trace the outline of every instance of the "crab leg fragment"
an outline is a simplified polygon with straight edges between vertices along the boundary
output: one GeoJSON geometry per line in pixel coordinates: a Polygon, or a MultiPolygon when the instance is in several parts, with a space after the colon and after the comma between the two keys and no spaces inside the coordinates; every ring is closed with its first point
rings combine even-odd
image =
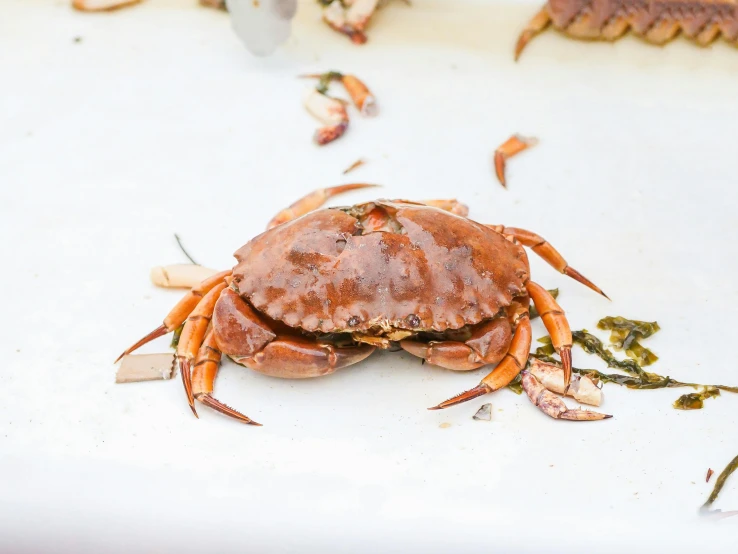
{"type": "Polygon", "coordinates": [[[529,354],[532,337],[531,325],[527,313],[523,313],[520,318],[509,349],[502,360],[491,373],[484,377],[478,386],[445,401],[436,406],[428,409],[433,410],[443,409],[478,397],[500,389],[508,385],[524,368],[529,354]]]}
{"type": "Polygon", "coordinates": [[[534,138],[528,138],[518,135],[514,135],[499,147],[497,149],[494,154],[494,164],[496,176],[504,188],[506,184],[505,170],[506,160],[528,148],[537,144],[538,140],[534,138]]]}
{"type": "Polygon", "coordinates": [[[547,7],[544,7],[532,18],[521,33],[515,47],[515,54],[514,58],[517,62],[523,50],[532,39],[546,29],[551,24],[551,19],[547,7]]]}
{"type": "Polygon", "coordinates": [[[613,416],[592,411],[576,409],[572,410],[567,407],[563,400],[545,388],[527,369],[521,372],[521,384],[531,402],[547,415],[555,419],[562,419],[574,421],[591,421],[611,418],[613,416]]]}
{"type": "Polygon", "coordinates": [[[267,226],[267,230],[300,217],[320,207],[330,198],[341,193],[364,188],[376,187],[380,185],[360,183],[353,183],[326,188],[318,189],[301,198],[285,209],[281,211],[271,220],[267,226]]]}
{"type": "Polygon", "coordinates": [[[317,144],[322,146],[340,138],[344,133],[348,126],[349,120],[348,114],[344,105],[340,100],[330,97],[314,89],[310,89],[306,91],[303,101],[306,108],[313,116],[325,125],[315,132],[313,139],[317,144]]]}
{"type": "Polygon", "coordinates": [[[191,289],[174,307],[165,318],[163,324],[155,329],[126,350],[113,362],[116,363],[124,356],[131,353],[152,340],[165,335],[177,329],[187,318],[206,294],[231,274],[231,270],[227,270],[216,274],[206,279],[196,286],[191,289]]]}
{"type": "Polygon", "coordinates": [[[564,380],[565,392],[568,390],[571,378],[571,370],[572,364],[571,349],[573,344],[571,331],[564,312],[550,293],[545,289],[533,281],[528,281],[526,288],[552,340],[552,344],[560,356],[564,373],[564,380]]]}
{"type": "Polygon", "coordinates": [[[529,248],[555,269],[561,273],[566,275],[583,284],[594,291],[609,299],[609,298],[601,289],[580,273],[569,265],[563,257],[547,240],[533,232],[524,229],[509,227],[502,225],[489,225],[487,226],[504,235],[509,236],[519,241],[520,243],[529,248]]]}

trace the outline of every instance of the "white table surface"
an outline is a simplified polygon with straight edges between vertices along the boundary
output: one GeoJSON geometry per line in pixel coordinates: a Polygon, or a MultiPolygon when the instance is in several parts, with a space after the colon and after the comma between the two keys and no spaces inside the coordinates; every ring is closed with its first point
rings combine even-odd
{"type": "MultiPolygon", "coordinates": [[[[713,487],[703,481],[708,466],[719,472],[738,451],[738,397],[725,394],[701,411],[679,412],[670,405],[684,390],[631,391],[607,384],[602,410],[615,418],[585,425],[551,420],[507,389],[449,410],[429,412],[426,408],[476,384],[485,370],[462,374],[425,366],[405,353],[384,353],[324,379],[295,382],[267,378],[227,361],[215,385],[218,397],[265,425],[250,428],[201,407],[199,421],[188,410],[180,380],[116,385],[114,360],[121,350],[155,326],[182,294],[150,285],[147,272],[155,265],[185,262],[172,236],[178,232],[197,261],[214,268],[230,268],[234,251],[261,230],[274,213],[312,188],[354,181],[382,183],[381,197],[438,198],[455,196],[471,205],[471,218],[535,229],[613,298],[612,304],[530,256],[534,279],[556,288],[573,328],[593,328],[606,314],[658,321],[663,330],[646,343],[661,357],[652,370],[684,380],[736,385],[738,372],[732,352],[738,311],[735,136],[738,53],[723,42],[703,51],[682,40],[660,49],[628,37],[615,45],[577,43],[550,32],[533,42],[517,65],[510,54],[518,31],[538,7],[530,3],[394,2],[377,15],[361,48],[323,27],[314,1],[302,2],[289,42],[266,60],[250,56],[232,33],[227,15],[198,7],[194,0],[150,0],[137,7],[102,16],[76,13],[64,1],[4,0],[0,10],[0,210],[3,305],[0,386],[0,552],[462,552],[476,550],[504,552],[734,552],[738,517],[711,522],[696,513],[713,487]],[[374,89],[382,111],[373,121],[354,116],[346,136],[321,150],[310,142],[316,123],[301,107],[302,71],[354,71],[374,89]],[[540,145],[509,162],[507,191],[496,182],[489,163],[492,150],[515,132],[540,137],[540,145]],[[483,402],[493,403],[493,421],[477,422],[471,417],[483,402]],[[369,162],[346,177],[340,172],[360,156],[369,162]]],[[[738,509],[738,476],[731,478],[715,508],[738,509]]],[[[374,190],[337,197],[333,205],[368,200],[374,190]]],[[[602,367],[576,348],[575,366],[602,367]]],[[[139,351],[166,352],[169,336],[139,351]]],[[[546,333],[537,320],[535,338],[546,333]]]]}

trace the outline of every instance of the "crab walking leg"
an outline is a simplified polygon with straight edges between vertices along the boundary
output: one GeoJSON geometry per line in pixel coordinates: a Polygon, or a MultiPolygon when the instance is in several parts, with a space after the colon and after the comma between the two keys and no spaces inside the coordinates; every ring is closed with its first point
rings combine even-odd
{"type": "Polygon", "coordinates": [[[178,328],[187,318],[206,294],[231,274],[231,270],[227,270],[216,274],[206,279],[196,286],[191,289],[174,307],[165,318],[163,324],[158,327],[138,341],[126,350],[113,363],[117,363],[122,357],[131,353],[150,341],[167,334],[178,328]]]}
{"type": "Polygon", "coordinates": [[[443,409],[478,397],[497,390],[506,386],[520,373],[525,366],[530,350],[532,335],[529,317],[524,312],[519,321],[509,349],[504,358],[494,370],[483,379],[478,386],[445,401],[436,406],[428,409],[433,410],[443,409]]]}
{"type": "Polygon", "coordinates": [[[226,286],[226,282],[222,282],[207,293],[198,304],[186,321],[178,343],[176,356],[183,383],[190,407],[197,418],[197,414],[194,405],[194,400],[191,381],[191,365],[197,355],[211,321],[216,302],[226,286]]]}
{"type": "Polygon", "coordinates": [[[279,212],[268,224],[267,230],[300,217],[320,207],[330,198],[341,193],[359,189],[380,186],[375,184],[354,183],[316,190],[303,197],[295,202],[287,208],[279,212]]]}
{"type": "Polygon", "coordinates": [[[251,425],[261,425],[243,414],[219,401],[212,396],[214,385],[222,355],[217,345],[212,327],[207,334],[200,349],[193,369],[192,380],[192,389],[194,398],[198,401],[223,414],[251,425]]]}
{"type": "Polygon", "coordinates": [[[579,272],[570,266],[563,257],[547,240],[533,232],[524,229],[509,227],[502,225],[487,225],[487,226],[504,235],[510,236],[529,248],[540,257],[555,269],[560,272],[583,284],[594,291],[609,299],[609,297],[597,286],[579,272]]]}
{"type": "Polygon", "coordinates": [[[576,421],[591,421],[611,418],[613,416],[597,412],[577,409],[573,411],[567,407],[563,400],[547,389],[540,383],[536,377],[527,370],[523,370],[521,374],[521,384],[531,402],[547,415],[555,419],[562,419],[576,421]]]}
{"type": "Polygon", "coordinates": [[[548,291],[533,281],[528,281],[526,288],[550,336],[554,347],[560,356],[564,373],[564,380],[565,394],[569,387],[571,376],[572,358],[571,354],[572,342],[572,334],[564,311],[548,291]]]}
{"type": "Polygon", "coordinates": [[[430,364],[458,371],[472,370],[490,364],[495,364],[505,357],[509,347],[512,333],[510,323],[506,317],[500,317],[476,327],[470,338],[464,342],[452,341],[431,341],[427,343],[408,339],[400,341],[400,346],[406,351],[416,356],[424,359],[430,364]]]}
{"type": "Polygon", "coordinates": [[[537,35],[546,29],[551,24],[551,19],[547,7],[544,7],[531,19],[522,32],[519,37],[515,47],[515,61],[517,61],[526,45],[537,35]]]}

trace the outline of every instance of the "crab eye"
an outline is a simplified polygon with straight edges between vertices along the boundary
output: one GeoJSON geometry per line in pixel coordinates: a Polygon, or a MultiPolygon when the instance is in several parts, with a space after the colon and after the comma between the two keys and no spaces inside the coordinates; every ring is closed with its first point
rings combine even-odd
{"type": "Polygon", "coordinates": [[[406,321],[409,326],[414,328],[419,326],[420,324],[420,319],[417,315],[413,314],[410,314],[410,315],[406,317],[406,321]]]}
{"type": "Polygon", "coordinates": [[[356,316],[352,316],[348,321],[348,325],[351,327],[353,327],[359,325],[360,321],[360,319],[356,316]]]}

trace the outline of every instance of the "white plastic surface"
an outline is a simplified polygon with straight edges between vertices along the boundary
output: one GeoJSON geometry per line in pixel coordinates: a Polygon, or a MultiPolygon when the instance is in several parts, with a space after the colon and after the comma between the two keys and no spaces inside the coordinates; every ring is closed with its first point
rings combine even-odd
{"type": "MultiPolygon", "coordinates": [[[[147,280],[151,266],[185,262],[172,235],[178,233],[195,259],[208,267],[229,268],[234,250],[261,231],[274,213],[313,188],[355,181],[380,182],[379,196],[417,199],[455,197],[471,205],[471,218],[537,230],[613,298],[612,304],[530,256],[534,279],[548,288],[557,287],[572,327],[593,330],[605,314],[658,321],[663,330],[646,343],[661,357],[652,370],[689,382],[738,384],[734,347],[738,309],[735,135],[738,52],[723,43],[702,51],[682,39],[660,49],[628,37],[614,45],[569,41],[552,32],[535,39],[517,65],[511,59],[517,33],[539,6],[530,3],[392,2],[371,22],[368,44],[359,47],[322,25],[316,2],[301,2],[289,41],[268,59],[249,55],[233,32],[227,14],[199,7],[194,0],[154,0],[110,14],[80,14],[60,1],[4,0],[0,13],[0,251],[3,296],[0,322],[0,553],[93,552],[384,552],[734,552],[738,517],[711,523],[696,514],[712,488],[703,479],[709,466],[719,473],[738,451],[738,396],[725,394],[697,412],[675,411],[670,404],[686,390],[633,391],[606,384],[601,410],[616,416],[608,421],[578,424],[551,420],[508,389],[442,412],[425,409],[477,383],[485,370],[457,374],[428,366],[403,353],[385,353],[323,379],[294,382],[268,378],[226,362],[216,384],[217,396],[265,425],[250,428],[201,408],[199,421],[191,415],[179,381],[115,385],[113,360],[125,347],[156,326],[182,293],[157,289],[147,280]],[[342,139],[321,149],[310,142],[317,123],[302,109],[300,73],[333,70],[355,73],[367,82],[379,100],[379,116],[362,120],[353,109],[350,127],[342,139]],[[508,162],[508,191],[499,186],[491,170],[491,152],[513,133],[536,136],[541,144],[508,162]],[[493,403],[492,422],[471,419],[485,401],[493,403]],[[368,162],[346,177],[340,172],[361,156],[368,162]]],[[[738,474],[730,480],[714,508],[738,510],[738,474]]],[[[336,197],[334,205],[371,199],[375,190],[336,197]]],[[[575,348],[575,366],[602,367],[575,348]]],[[[169,336],[149,345],[140,352],[166,352],[169,336]]],[[[537,320],[534,337],[546,334],[537,320]]]]}

